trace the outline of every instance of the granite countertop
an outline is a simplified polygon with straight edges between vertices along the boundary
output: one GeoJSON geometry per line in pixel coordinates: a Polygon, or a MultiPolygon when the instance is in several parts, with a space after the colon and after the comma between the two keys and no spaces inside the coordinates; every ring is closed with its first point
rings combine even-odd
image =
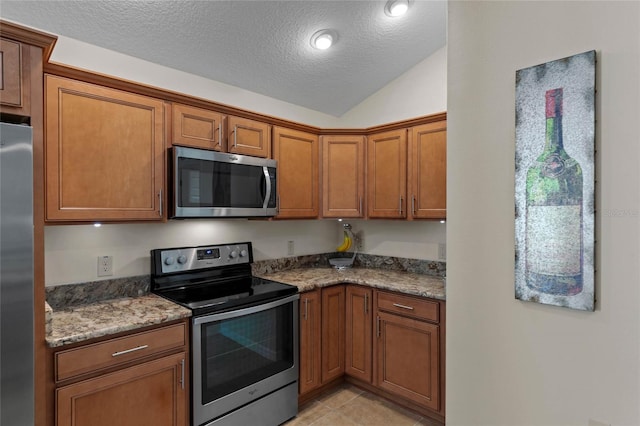
{"type": "Polygon", "coordinates": [[[86,340],[158,324],[191,316],[190,310],[153,294],[148,294],[138,297],[128,297],[102,301],[83,305],[73,306],[53,311],[47,304],[45,308],[45,321],[51,325],[47,330],[46,341],[49,347],[57,347],[86,340]]]}
{"type": "MultiPolygon", "coordinates": [[[[191,316],[191,311],[154,294],[147,293],[139,296],[120,297],[51,309],[49,304],[45,302],[46,339],[48,346],[52,348],[153,325],[184,318],[191,316]]],[[[356,284],[413,295],[445,300],[445,287],[443,278],[422,274],[370,268],[360,268],[338,269],[317,267],[293,269],[275,272],[253,273],[259,277],[296,286],[302,292],[322,287],[345,283],[356,284]]]]}
{"type": "Polygon", "coordinates": [[[311,290],[315,288],[328,286],[342,283],[359,284],[371,287],[413,295],[432,298],[446,301],[444,279],[440,277],[414,273],[378,269],[362,268],[356,268],[343,269],[325,268],[303,268],[255,275],[267,279],[297,286],[300,292],[311,290]]]}

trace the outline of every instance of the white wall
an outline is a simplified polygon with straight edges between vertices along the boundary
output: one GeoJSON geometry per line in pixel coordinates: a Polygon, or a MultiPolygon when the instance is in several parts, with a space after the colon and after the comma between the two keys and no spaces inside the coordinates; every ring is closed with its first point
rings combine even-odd
{"type": "Polygon", "coordinates": [[[448,55],[448,194],[447,367],[447,425],[589,425],[589,419],[612,425],[640,425],[640,175],[640,2],[527,2],[457,1],[449,3],[448,55]],[[584,312],[514,300],[514,198],[515,70],[593,49],[597,50],[597,177],[596,312],[584,312]]]}
{"type": "Polygon", "coordinates": [[[58,40],[50,59],[51,61],[120,78],[201,98],[263,114],[315,126],[329,128],[334,127],[338,119],[335,117],[222,83],[179,71],[63,36],[58,36],[58,40]]]}
{"type": "MultiPolygon", "coordinates": [[[[105,279],[97,277],[97,256],[114,255],[114,275],[108,279],[149,273],[149,249],[248,240],[254,242],[255,258],[259,260],[286,257],[286,241],[295,240],[296,254],[313,254],[333,251],[341,240],[342,228],[336,221],[328,220],[270,222],[222,220],[211,221],[188,220],[180,222],[172,221],[166,224],[113,224],[97,229],[90,225],[45,226],[45,281],[47,286],[105,279]],[[205,225],[212,231],[200,232],[205,225]]],[[[446,51],[442,49],[420,63],[358,106],[344,118],[333,117],[224,84],[156,65],[152,63],[60,36],[50,60],[60,63],[207,99],[245,109],[324,128],[365,127],[441,112],[446,108],[446,51]]],[[[430,260],[438,260],[438,243],[445,243],[445,225],[432,222],[360,221],[357,230],[365,233],[365,253],[430,260]]]]}
{"type": "Polygon", "coordinates": [[[172,221],[162,224],[104,224],[98,228],[91,225],[74,225],[46,226],[45,231],[45,265],[47,286],[91,281],[105,278],[97,278],[97,256],[113,255],[115,274],[107,279],[149,274],[150,269],[150,249],[252,241],[255,261],[287,257],[287,241],[294,241],[294,255],[314,254],[333,251],[339,241],[336,232],[336,224],[332,221],[277,221],[234,219],[215,220],[192,220],[172,221]]]}
{"type": "Polygon", "coordinates": [[[446,111],[447,62],[446,47],[443,47],[368,98],[341,117],[340,126],[348,128],[366,128],[385,123],[389,123],[446,111]]]}

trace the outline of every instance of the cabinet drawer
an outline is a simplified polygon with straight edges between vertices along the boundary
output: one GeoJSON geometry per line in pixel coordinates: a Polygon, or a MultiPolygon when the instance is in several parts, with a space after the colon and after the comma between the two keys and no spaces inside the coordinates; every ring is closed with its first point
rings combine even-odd
{"type": "Polygon", "coordinates": [[[64,380],[78,375],[113,366],[141,358],[163,351],[184,346],[186,342],[185,323],[175,325],[106,341],[55,353],[56,381],[64,380]]]}
{"type": "Polygon", "coordinates": [[[439,322],[439,306],[438,302],[414,297],[384,292],[378,292],[377,301],[377,307],[378,309],[403,315],[435,322],[439,322]]]}

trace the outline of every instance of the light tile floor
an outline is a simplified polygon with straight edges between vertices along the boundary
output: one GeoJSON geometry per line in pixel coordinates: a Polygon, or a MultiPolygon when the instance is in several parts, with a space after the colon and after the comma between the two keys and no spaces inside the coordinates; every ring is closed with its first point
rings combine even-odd
{"type": "Polygon", "coordinates": [[[287,426],[405,426],[442,426],[442,424],[426,418],[366,391],[346,383],[320,396],[301,407],[297,417],[283,425],[287,426]]]}

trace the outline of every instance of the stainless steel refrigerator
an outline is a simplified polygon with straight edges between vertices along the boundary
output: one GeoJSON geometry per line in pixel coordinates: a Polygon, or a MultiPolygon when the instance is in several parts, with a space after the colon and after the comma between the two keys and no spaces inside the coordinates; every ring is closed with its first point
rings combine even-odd
{"type": "Polygon", "coordinates": [[[0,425],[13,426],[32,426],[34,422],[34,314],[33,215],[33,197],[32,128],[28,126],[0,123],[0,425]]]}

